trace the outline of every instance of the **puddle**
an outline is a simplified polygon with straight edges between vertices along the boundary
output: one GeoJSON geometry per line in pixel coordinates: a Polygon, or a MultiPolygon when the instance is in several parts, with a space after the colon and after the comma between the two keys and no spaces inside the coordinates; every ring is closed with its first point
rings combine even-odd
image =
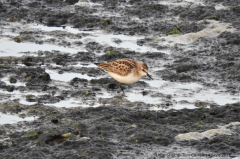
{"type": "Polygon", "coordinates": [[[24,99],[20,99],[19,102],[19,103],[24,105],[28,105],[28,106],[36,104],[36,102],[29,102],[25,100],[25,97],[24,99]]]}
{"type": "Polygon", "coordinates": [[[71,100],[63,100],[57,103],[51,104],[46,104],[44,105],[59,107],[64,107],[68,108],[73,107],[77,107],[81,106],[81,103],[80,103],[73,99],[69,99],[71,100]]]}
{"type": "MultiPolygon", "coordinates": [[[[95,64],[91,63],[90,64],[86,63],[76,63],[78,64],[67,65],[71,67],[73,66],[74,67],[85,67],[90,68],[97,67],[95,64]]],[[[50,66],[57,67],[66,67],[66,66],[54,64],[50,64],[50,66]]],[[[41,66],[45,66],[47,65],[43,65],[41,66]]]]}
{"type": "Polygon", "coordinates": [[[148,90],[154,92],[144,96],[142,95],[142,91],[131,92],[131,93],[127,92],[126,94],[126,98],[131,101],[133,102],[137,101],[141,101],[146,103],[149,104],[161,104],[163,100],[161,97],[154,97],[154,94],[158,93],[162,93],[164,96],[169,95],[171,95],[171,100],[173,103],[173,107],[166,108],[162,108],[154,107],[149,109],[156,110],[167,110],[172,108],[175,109],[181,109],[186,108],[191,109],[195,109],[194,103],[197,101],[201,101],[223,105],[238,102],[240,101],[240,98],[237,96],[233,96],[228,93],[220,92],[216,90],[206,88],[203,86],[199,84],[195,83],[179,83],[169,82],[159,80],[155,80],[151,81],[146,81],[144,82],[149,83],[152,88],[148,90]],[[181,101],[186,101],[190,103],[184,104],[186,103],[182,104],[181,101]]]}
{"type": "Polygon", "coordinates": [[[19,33],[7,32],[3,32],[2,35],[6,35],[15,36],[19,36],[19,33]]]}
{"type": "MultiPolygon", "coordinates": [[[[79,51],[86,51],[85,49],[83,50],[78,50],[70,48],[48,44],[38,45],[40,44],[28,43],[17,43],[6,38],[2,38],[1,40],[0,38],[0,46],[1,50],[0,52],[0,56],[12,56],[19,57],[24,55],[26,55],[22,53],[34,52],[37,52],[40,50],[45,51],[59,50],[57,51],[72,53],[76,53],[79,51]]],[[[33,55],[38,56],[38,54],[37,53],[35,54],[30,54],[33,55]]]]}
{"type": "Polygon", "coordinates": [[[189,6],[194,7],[201,6],[205,6],[203,2],[200,0],[184,0],[178,1],[174,0],[170,0],[168,1],[160,1],[159,4],[166,5],[172,7],[179,7],[177,6],[185,7],[189,6]]]}
{"type": "Polygon", "coordinates": [[[25,86],[25,83],[21,82],[11,83],[10,84],[9,77],[5,77],[0,80],[4,82],[8,85],[21,86],[25,86]]]}
{"type": "Polygon", "coordinates": [[[28,102],[24,99],[26,99],[26,95],[29,95],[30,94],[37,97],[37,96],[46,95],[47,93],[30,92],[28,90],[28,92],[26,91],[21,92],[19,91],[15,91],[11,92],[0,90],[1,103],[2,102],[8,101],[10,100],[12,101],[18,99],[16,100],[20,100],[18,102],[25,105],[32,105],[36,103],[37,102],[28,102]]]}
{"type": "Polygon", "coordinates": [[[66,73],[60,74],[55,71],[49,70],[45,71],[50,75],[51,79],[59,81],[69,82],[70,81],[74,78],[76,77],[85,79],[90,80],[98,78],[96,77],[92,77],[87,75],[83,75],[79,73],[66,73]]]}
{"type": "MultiPolygon", "coordinates": [[[[191,93],[195,93],[193,92],[197,91],[203,87],[199,84],[195,83],[187,83],[185,84],[183,83],[168,82],[164,83],[159,87],[158,91],[165,94],[174,94],[178,93],[182,94],[187,92],[191,93]]],[[[151,82],[150,80],[149,82],[151,82]]]]}
{"type": "Polygon", "coordinates": [[[196,109],[197,107],[193,104],[182,104],[178,103],[173,106],[165,107],[152,107],[148,110],[166,110],[173,109],[178,110],[187,108],[188,109],[196,109]]]}
{"type": "Polygon", "coordinates": [[[202,91],[191,96],[192,95],[185,97],[179,97],[175,99],[178,101],[183,101],[185,100],[192,103],[198,100],[201,101],[217,103],[217,104],[222,105],[238,102],[240,101],[240,100],[237,95],[236,98],[235,98],[229,94],[219,93],[217,91],[213,90],[205,90],[207,91],[202,91]]]}
{"type": "Polygon", "coordinates": [[[21,118],[16,115],[6,114],[4,114],[0,112],[0,124],[9,124],[16,123],[20,121],[33,121],[34,119],[34,117],[29,117],[21,118]]]}
{"type": "MultiPolygon", "coordinates": [[[[47,93],[29,92],[23,92],[17,91],[9,92],[1,90],[0,91],[1,103],[2,102],[17,99],[19,99],[18,103],[25,105],[33,105],[37,103],[35,102],[30,102],[26,101],[26,95],[28,95],[30,94],[37,97],[44,95],[48,94],[47,93]],[[4,94],[3,97],[1,94],[4,94]]],[[[68,100],[61,100],[60,102],[56,103],[44,103],[44,105],[60,107],[68,107],[66,108],[75,107],[98,107],[100,104],[93,101],[86,102],[82,101],[78,101],[75,99],[70,99],[68,100]]]]}
{"type": "Polygon", "coordinates": [[[79,2],[74,4],[76,6],[80,6],[89,7],[98,6],[102,6],[102,4],[94,3],[90,2],[92,1],[86,0],[80,0],[79,2]]]}
{"type": "Polygon", "coordinates": [[[181,92],[179,93],[184,93],[184,91],[187,91],[193,93],[194,91],[198,91],[198,90],[203,88],[203,86],[197,83],[179,83],[166,81],[160,80],[147,80],[149,81],[144,81],[149,84],[152,88],[151,90],[156,90],[161,93],[168,94],[174,94],[178,92],[180,90],[181,92]]]}
{"type": "Polygon", "coordinates": [[[150,96],[146,96],[148,95],[144,96],[143,97],[142,92],[138,92],[128,93],[127,91],[126,96],[127,97],[124,97],[130,101],[135,102],[135,101],[139,101],[150,104],[160,104],[162,100],[162,98],[154,98],[150,96]]]}
{"type": "Polygon", "coordinates": [[[151,80],[147,81],[144,82],[148,83],[151,87],[158,87],[162,86],[162,85],[167,83],[167,81],[159,80],[151,80]]]}
{"type": "Polygon", "coordinates": [[[28,26],[30,27],[28,28],[39,29],[43,31],[49,32],[54,31],[65,31],[73,34],[86,33],[92,34],[97,33],[101,33],[101,31],[85,31],[70,27],[71,26],[66,26],[65,28],[61,27],[50,27],[38,24],[29,24],[28,26]]]}
{"type": "Polygon", "coordinates": [[[91,38],[87,37],[83,38],[82,40],[84,43],[84,40],[88,42],[92,41],[95,42],[102,44],[105,44],[114,47],[122,48],[131,50],[141,52],[159,52],[168,53],[168,51],[160,51],[154,48],[146,46],[141,46],[137,45],[137,40],[142,39],[146,38],[145,37],[137,36],[131,36],[119,34],[119,35],[108,34],[100,33],[101,34],[97,33],[92,35],[96,36],[91,38]],[[122,41],[122,42],[118,44],[113,41],[115,39],[117,39],[122,41]]]}
{"type": "Polygon", "coordinates": [[[63,100],[57,103],[51,104],[46,104],[44,105],[59,107],[64,107],[69,108],[74,107],[97,107],[101,105],[98,103],[97,104],[92,101],[92,106],[90,106],[91,104],[91,103],[87,103],[80,101],[75,100],[77,99],[71,99],[67,100],[63,100]]]}
{"type": "MultiPolygon", "coordinates": [[[[155,98],[157,97],[152,97],[151,94],[146,95],[144,96],[142,95],[142,91],[136,91],[132,92],[126,92],[126,94],[125,98],[132,102],[140,101],[149,104],[154,104],[158,105],[162,103],[163,99],[161,97],[155,98]]],[[[166,107],[158,106],[160,107],[156,106],[149,107],[149,110],[162,110],[177,109],[177,110],[186,108],[189,109],[196,109],[197,107],[193,104],[185,103],[183,104],[179,102],[178,102],[173,105],[173,106],[166,107]]],[[[100,98],[109,98],[113,97],[113,95],[108,93],[103,93],[105,94],[97,97],[100,98]]]]}
{"type": "Polygon", "coordinates": [[[98,67],[96,65],[92,63],[91,64],[87,64],[81,63],[83,64],[78,63],[80,64],[74,65],[72,66],[81,67],[90,67],[88,68],[93,67],[98,67]]]}
{"type": "Polygon", "coordinates": [[[64,30],[63,27],[49,27],[41,25],[33,24],[35,25],[28,25],[32,28],[35,28],[40,29],[44,31],[57,31],[55,30],[66,31],[74,34],[83,33],[87,33],[92,34],[90,35],[95,37],[85,37],[81,39],[84,43],[84,41],[87,43],[91,41],[96,42],[102,44],[106,44],[110,46],[128,49],[141,52],[157,52],[170,53],[166,50],[164,51],[160,51],[151,47],[137,45],[137,40],[142,39],[146,38],[145,37],[139,36],[131,36],[120,34],[119,35],[107,34],[102,31],[96,30],[98,31],[81,31],[77,29],[67,26],[64,30]],[[114,39],[118,39],[122,41],[120,44],[113,42],[114,39]]]}

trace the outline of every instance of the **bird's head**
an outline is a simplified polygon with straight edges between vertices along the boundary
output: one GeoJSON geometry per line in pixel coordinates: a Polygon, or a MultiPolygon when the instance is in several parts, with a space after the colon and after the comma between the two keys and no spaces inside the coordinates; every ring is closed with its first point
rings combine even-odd
{"type": "Polygon", "coordinates": [[[147,64],[143,63],[142,64],[140,68],[140,71],[139,71],[142,76],[147,76],[151,79],[154,80],[152,78],[148,73],[148,68],[147,64]]]}

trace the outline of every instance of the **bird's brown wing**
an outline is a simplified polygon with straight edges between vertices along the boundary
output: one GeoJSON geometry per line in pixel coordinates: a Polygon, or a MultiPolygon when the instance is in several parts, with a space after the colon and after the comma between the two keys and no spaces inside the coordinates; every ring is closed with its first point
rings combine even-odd
{"type": "Polygon", "coordinates": [[[102,69],[107,72],[111,72],[111,64],[107,62],[103,62],[105,63],[93,63],[95,64],[102,69]]]}
{"type": "Polygon", "coordinates": [[[112,62],[107,63],[107,62],[95,64],[102,69],[107,72],[111,72],[121,76],[125,76],[129,74],[134,67],[136,67],[136,63],[132,60],[128,59],[119,59],[121,60],[117,60],[112,62]]]}

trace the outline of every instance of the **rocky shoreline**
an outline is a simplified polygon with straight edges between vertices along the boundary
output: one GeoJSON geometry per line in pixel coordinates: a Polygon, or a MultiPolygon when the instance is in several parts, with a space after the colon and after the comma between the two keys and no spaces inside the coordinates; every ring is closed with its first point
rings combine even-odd
{"type": "Polygon", "coordinates": [[[14,114],[23,118],[29,116],[34,117],[34,121],[22,121],[17,123],[0,125],[0,158],[7,158],[105,158],[235,158],[239,157],[240,140],[239,136],[240,128],[239,77],[240,34],[239,30],[240,16],[240,2],[235,0],[192,1],[128,0],[95,0],[89,1],[67,0],[5,0],[0,3],[0,35],[0,97],[0,111],[5,114],[14,114]],[[148,63],[150,72],[155,81],[151,82],[146,77],[133,85],[124,85],[126,96],[117,93],[116,82],[99,69],[93,66],[93,62],[112,61],[121,58],[130,58],[148,63]],[[213,100],[206,100],[205,96],[214,96],[213,100]],[[169,93],[168,88],[178,90],[169,93]],[[183,88],[179,89],[177,84],[182,84],[183,88]],[[177,109],[180,104],[184,109],[177,109]],[[23,44],[19,48],[16,44],[23,44]],[[11,46],[10,52],[7,45],[11,46]],[[190,104],[192,109],[187,109],[190,104]],[[123,37],[129,39],[124,41],[123,37]]]}

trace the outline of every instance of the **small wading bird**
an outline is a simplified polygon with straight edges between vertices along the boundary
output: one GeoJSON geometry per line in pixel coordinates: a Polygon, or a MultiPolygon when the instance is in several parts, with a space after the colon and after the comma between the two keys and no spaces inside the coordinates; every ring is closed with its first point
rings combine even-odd
{"type": "Polygon", "coordinates": [[[144,63],[130,59],[121,59],[114,61],[110,62],[96,63],[95,64],[106,72],[113,78],[119,82],[119,90],[121,89],[124,94],[124,91],[122,87],[121,88],[121,83],[128,84],[130,84],[136,82],[142,77],[147,75],[149,78],[153,80],[151,76],[148,73],[148,66],[144,63]]]}

